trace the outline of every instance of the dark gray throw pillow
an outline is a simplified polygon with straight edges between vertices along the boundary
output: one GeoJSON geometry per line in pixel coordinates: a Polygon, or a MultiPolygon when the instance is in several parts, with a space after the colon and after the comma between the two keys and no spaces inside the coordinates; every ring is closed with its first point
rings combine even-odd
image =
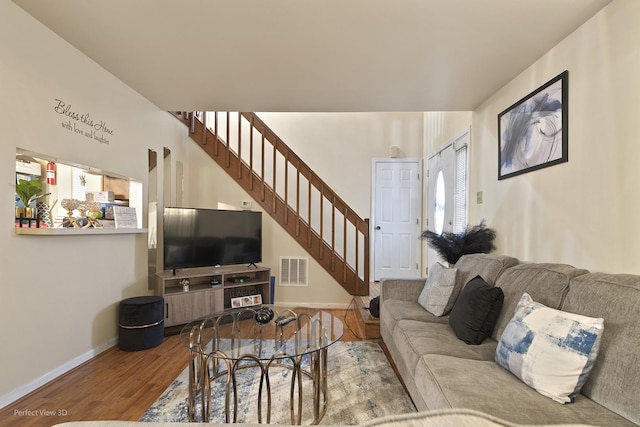
{"type": "Polygon", "coordinates": [[[452,309],[449,318],[449,324],[458,338],[467,343],[475,345],[481,344],[493,331],[501,310],[504,298],[501,288],[489,286],[480,276],[477,276],[467,283],[461,292],[452,309]]]}

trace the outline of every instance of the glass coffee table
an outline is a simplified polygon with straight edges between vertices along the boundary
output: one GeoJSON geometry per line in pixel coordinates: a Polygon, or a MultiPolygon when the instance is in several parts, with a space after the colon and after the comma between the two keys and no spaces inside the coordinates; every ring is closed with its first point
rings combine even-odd
{"type": "Polygon", "coordinates": [[[236,375],[242,369],[256,369],[260,375],[257,402],[258,424],[263,422],[263,400],[266,400],[266,424],[271,422],[271,390],[269,376],[271,369],[288,369],[292,371],[289,401],[291,424],[302,424],[303,376],[311,380],[313,417],[311,424],[318,424],[326,412],[328,402],[327,389],[327,349],[343,336],[343,324],[339,318],[325,311],[307,308],[289,308],[271,305],[264,305],[237,309],[227,309],[187,324],[180,333],[181,342],[190,351],[189,373],[188,417],[190,421],[209,422],[211,406],[211,381],[226,379],[225,394],[225,422],[238,422],[238,393],[236,375]],[[198,418],[196,412],[196,399],[201,399],[201,412],[198,418]]]}

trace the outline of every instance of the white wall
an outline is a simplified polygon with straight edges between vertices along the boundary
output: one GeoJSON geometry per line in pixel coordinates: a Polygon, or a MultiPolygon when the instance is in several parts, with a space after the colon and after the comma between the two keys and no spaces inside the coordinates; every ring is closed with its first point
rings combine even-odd
{"type": "Polygon", "coordinates": [[[428,159],[431,155],[439,150],[471,125],[472,117],[472,112],[468,111],[456,111],[452,112],[424,112],[424,145],[425,159],[428,159]]]}
{"type": "Polygon", "coordinates": [[[335,191],[363,218],[371,218],[371,177],[372,158],[389,158],[389,146],[397,146],[400,153],[398,157],[409,158],[421,158],[423,154],[422,149],[423,120],[422,113],[259,113],[259,115],[272,130],[289,146],[335,191]]]}
{"type": "Polygon", "coordinates": [[[484,218],[489,226],[496,229],[498,252],[512,255],[526,261],[543,262],[563,262],[594,271],[629,273],[639,273],[640,200],[637,196],[640,185],[640,170],[637,163],[640,158],[640,72],[640,2],[633,0],[616,0],[473,112],[470,189],[471,221],[478,222],[484,218]],[[569,162],[501,181],[497,181],[497,114],[564,70],[569,70],[569,162]],[[478,206],[475,202],[476,191],[484,191],[484,203],[478,206]]]}
{"type": "Polygon", "coordinates": [[[0,175],[4,184],[0,186],[0,244],[3,249],[0,265],[3,277],[0,304],[0,379],[0,407],[115,343],[117,335],[117,304],[123,298],[147,294],[147,236],[143,234],[77,236],[27,236],[13,234],[13,204],[15,177],[15,147],[133,178],[147,185],[147,148],[153,148],[161,154],[163,145],[171,146],[184,140],[184,127],[165,112],[160,110],[40,24],[11,2],[0,2],[0,175]],[[70,121],[86,131],[89,127],[54,110],[57,98],[71,105],[73,111],[89,115],[95,121],[104,121],[113,134],[101,132],[109,141],[108,145],[66,129],[61,124],[70,121]]]}

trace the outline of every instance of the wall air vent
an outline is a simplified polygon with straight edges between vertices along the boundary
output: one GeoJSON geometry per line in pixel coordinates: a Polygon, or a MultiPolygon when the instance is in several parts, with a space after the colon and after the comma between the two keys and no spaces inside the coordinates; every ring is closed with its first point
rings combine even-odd
{"type": "Polygon", "coordinates": [[[300,257],[280,257],[280,285],[285,286],[308,286],[308,258],[300,257]]]}

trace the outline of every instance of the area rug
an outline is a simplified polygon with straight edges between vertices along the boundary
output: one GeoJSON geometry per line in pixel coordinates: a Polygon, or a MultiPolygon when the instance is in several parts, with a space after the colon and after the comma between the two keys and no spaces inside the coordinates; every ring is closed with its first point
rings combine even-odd
{"type": "MultiPolygon", "coordinates": [[[[389,363],[382,349],[377,343],[357,342],[337,342],[328,349],[328,408],[320,424],[339,424],[354,425],[387,415],[415,412],[415,408],[389,363]]],[[[187,422],[188,369],[185,369],[139,420],[145,422],[187,422]]],[[[291,371],[287,369],[274,369],[269,372],[272,392],[272,405],[271,424],[290,424],[289,395],[291,380],[291,371]]],[[[259,378],[253,369],[242,370],[238,377],[238,399],[239,403],[238,422],[247,423],[257,423],[257,393],[259,378]]],[[[224,378],[212,382],[211,422],[224,422],[224,378]]],[[[308,424],[312,419],[310,380],[303,380],[303,424],[308,424]]],[[[262,422],[266,422],[266,404],[263,403],[263,418],[262,422]]],[[[200,413],[200,404],[196,409],[197,418],[200,413]]]]}

